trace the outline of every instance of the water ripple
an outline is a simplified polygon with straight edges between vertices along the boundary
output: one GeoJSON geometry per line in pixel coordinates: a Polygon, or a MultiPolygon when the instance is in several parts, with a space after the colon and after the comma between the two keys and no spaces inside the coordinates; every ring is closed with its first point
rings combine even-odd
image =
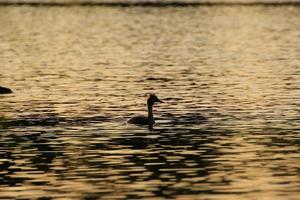
{"type": "Polygon", "coordinates": [[[42,7],[11,6],[0,7],[1,67],[1,85],[9,86],[15,93],[0,96],[0,199],[142,199],[255,199],[259,198],[296,200],[299,196],[299,99],[299,26],[299,8],[295,6],[283,7],[246,6],[156,7],[42,7]],[[166,103],[153,107],[157,123],[151,131],[146,127],[126,124],[127,119],[136,114],[146,114],[146,94],[150,92],[154,92],[166,103]]]}

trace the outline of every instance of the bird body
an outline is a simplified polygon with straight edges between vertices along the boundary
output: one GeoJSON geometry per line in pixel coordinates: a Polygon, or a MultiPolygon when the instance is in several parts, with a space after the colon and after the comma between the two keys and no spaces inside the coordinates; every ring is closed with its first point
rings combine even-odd
{"type": "Polygon", "coordinates": [[[153,107],[156,102],[163,103],[163,101],[159,100],[155,94],[150,94],[150,95],[147,100],[148,116],[137,116],[130,118],[127,122],[131,124],[147,125],[151,125],[152,126],[155,122],[154,116],[153,113],[153,107]]]}
{"type": "Polygon", "coordinates": [[[149,125],[150,123],[147,117],[143,116],[137,116],[130,118],[127,122],[131,124],[136,124],[145,125],[149,125]]]}

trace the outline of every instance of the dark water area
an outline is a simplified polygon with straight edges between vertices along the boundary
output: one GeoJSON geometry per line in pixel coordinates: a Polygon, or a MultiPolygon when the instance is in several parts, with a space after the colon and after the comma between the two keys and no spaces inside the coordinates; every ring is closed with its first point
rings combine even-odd
{"type": "Polygon", "coordinates": [[[180,7],[111,7],[83,6],[61,7],[5,6],[0,8],[0,85],[11,88],[13,93],[0,95],[0,199],[193,199],[298,200],[300,195],[300,59],[300,6],[220,6],[180,7]],[[152,131],[146,127],[127,124],[126,120],[135,115],[146,114],[146,96],[147,92],[155,92],[159,98],[165,102],[154,107],[156,123],[152,131]]]}

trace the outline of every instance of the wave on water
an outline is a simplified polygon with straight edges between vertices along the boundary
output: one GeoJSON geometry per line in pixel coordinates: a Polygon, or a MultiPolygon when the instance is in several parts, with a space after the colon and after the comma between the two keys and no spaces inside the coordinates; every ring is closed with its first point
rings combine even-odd
{"type": "Polygon", "coordinates": [[[42,6],[72,6],[76,5],[81,6],[121,6],[125,7],[130,6],[151,6],[155,7],[174,6],[199,6],[230,5],[275,5],[273,6],[280,5],[300,5],[300,0],[51,0],[7,0],[0,0],[0,5],[4,6],[7,5],[19,5],[42,6]]]}
{"type": "Polygon", "coordinates": [[[8,119],[4,119],[6,118],[0,116],[0,128],[15,127],[19,127],[40,126],[55,126],[60,124],[67,125],[84,125],[97,122],[106,122],[110,120],[110,117],[102,116],[82,117],[78,117],[68,118],[60,117],[56,115],[50,116],[45,116],[33,115],[31,116],[25,116],[21,118],[8,119]]]}

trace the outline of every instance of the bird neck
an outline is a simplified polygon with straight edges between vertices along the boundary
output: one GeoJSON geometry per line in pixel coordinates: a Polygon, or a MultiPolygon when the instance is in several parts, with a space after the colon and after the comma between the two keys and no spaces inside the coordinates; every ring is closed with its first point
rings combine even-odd
{"type": "Polygon", "coordinates": [[[154,105],[147,103],[148,111],[148,119],[151,123],[152,122],[154,121],[153,110],[153,106],[154,105]]]}

